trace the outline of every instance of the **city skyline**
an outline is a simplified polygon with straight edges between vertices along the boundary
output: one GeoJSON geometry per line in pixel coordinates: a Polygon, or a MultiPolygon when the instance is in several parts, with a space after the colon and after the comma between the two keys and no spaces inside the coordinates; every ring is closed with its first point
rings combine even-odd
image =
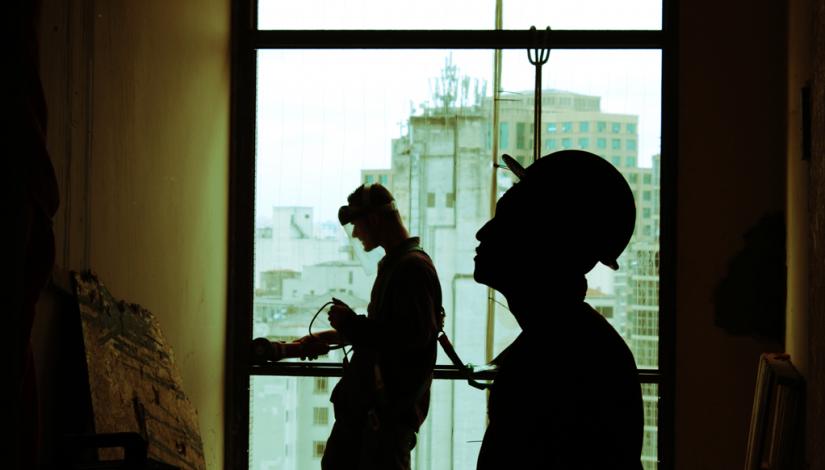
{"type": "MultiPolygon", "coordinates": [[[[487,324],[487,289],[473,282],[474,233],[489,218],[492,180],[489,98],[448,100],[407,116],[407,132],[391,140],[391,161],[386,167],[359,166],[358,180],[346,188],[347,195],[359,182],[384,180],[394,194],[402,217],[433,258],[442,282],[443,303],[449,314],[445,329],[465,361],[483,365],[511,342],[520,330],[497,293],[491,324],[487,324]]],[[[658,249],[658,155],[651,157],[651,168],[639,168],[639,116],[602,111],[600,96],[549,90],[544,95],[542,140],[548,146],[586,148],[614,161],[633,189],[639,209],[635,236],[619,261],[620,271],[598,268],[588,275],[588,300],[629,343],[640,367],[656,367],[658,347],[658,275],[656,264],[658,249]]],[[[309,203],[288,207],[271,207],[272,225],[256,229],[255,261],[255,334],[285,341],[306,334],[308,323],[319,306],[333,296],[344,297],[363,313],[368,301],[371,276],[362,269],[349,240],[327,222],[314,222],[320,212],[309,203]],[[310,227],[325,227],[325,237],[310,227]]],[[[261,462],[290,461],[297,469],[316,464],[330,420],[316,424],[316,418],[329,415],[328,395],[313,393],[312,382],[288,378],[259,378],[253,389],[253,425],[254,442],[269,442],[255,433],[297,436],[281,450],[253,445],[252,455],[261,462]],[[290,428],[264,432],[275,424],[260,419],[278,409],[282,410],[269,418],[290,428]]],[[[467,443],[479,441],[484,432],[484,395],[458,381],[437,381],[430,410],[413,457],[425,468],[472,468],[478,448],[467,443]]],[[[501,108],[500,150],[525,161],[532,152],[532,94],[505,101],[501,108]]],[[[645,384],[645,469],[656,468],[656,405],[659,401],[655,386],[645,384]]],[[[477,87],[456,74],[444,73],[449,96],[463,96],[477,87]]],[[[512,183],[508,172],[499,171],[497,195],[512,183]]],[[[449,363],[440,352],[439,363],[449,363]]],[[[337,354],[328,360],[341,360],[337,354]]]]}
{"type": "MultiPolygon", "coordinates": [[[[256,224],[264,223],[270,208],[276,206],[310,205],[317,208],[317,219],[334,221],[338,205],[359,181],[361,168],[390,168],[391,140],[402,136],[410,118],[433,106],[433,80],[437,78],[448,60],[458,68],[461,75],[486,84],[486,99],[492,98],[492,53],[488,51],[259,51],[259,71],[256,184],[256,224]]],[[[659,152],[661,95],[660,80],[660,51],[553,51],[544,70],[543,89],[561,90],[602,97],[602,111],[639,116],[639,166],[649,168],[651,157],[659,152]]],[[[526,52],[503,50],[502,101],[533,96],[534,68],[527,61],[526,52]]]]}

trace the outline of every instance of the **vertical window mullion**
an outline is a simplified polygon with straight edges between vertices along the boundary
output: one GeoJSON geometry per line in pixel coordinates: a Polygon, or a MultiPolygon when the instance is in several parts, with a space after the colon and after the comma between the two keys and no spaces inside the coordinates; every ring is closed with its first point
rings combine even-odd
{"type": "MultiPolygon", "coordinates": [[[[502,61],[502,49],[494,49],[493,101],[493,138],[491,158],[492,162],[490,201],[490,217],[494,215],[497,199],[497,179],[499,166],[498,162],[499,148],[500,104],[502,61]]],[[[495,304],[494,300],[495,292],[492,288],[487,288],[487,314],[486,319],[487,323],[485,345],[486,351],[485,358],[487,363],[492,362],[494,355],[495,331],[494,327],[495,321],[495,304]]],[[[495,30],[502,30],[502,0],[496,0],[496,9],[495,30]]]]}

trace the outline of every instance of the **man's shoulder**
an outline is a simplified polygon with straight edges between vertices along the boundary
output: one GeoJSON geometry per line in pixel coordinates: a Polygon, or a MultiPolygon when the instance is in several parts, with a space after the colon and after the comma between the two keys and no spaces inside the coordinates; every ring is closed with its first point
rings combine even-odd
{"type": "Polygon", "coordinates": [[[582,313],[587,317],[587,331],[582,332],[588,346],[587,351],[594,362],[611,370],[636,370],[635,360],[627,342],[611,324],[604,317],[588,304],[584,303],[585,308],[582,313]]]}
{"type": "Polygon", "coordinates": [[[396,269],[409,269],[411,270],[420,269],[435,270],[434,264],[430,256],[420,247],[415,248],[411,249],[400,256],[396,264],[396,269]]]}

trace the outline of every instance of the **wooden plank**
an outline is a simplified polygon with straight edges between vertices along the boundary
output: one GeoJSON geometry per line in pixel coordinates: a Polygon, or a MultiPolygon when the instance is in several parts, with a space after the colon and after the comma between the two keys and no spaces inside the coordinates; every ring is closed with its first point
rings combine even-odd
{"type": "Polygon", "coordinates": [[[788,355],[775,353],[763,353],[760,358],[748,443],[745,470],[792,470],[800,468],[803,460],[801,439],[804,435],[804,409],[805,385],[804,380],[794,367],[788,355]]]}

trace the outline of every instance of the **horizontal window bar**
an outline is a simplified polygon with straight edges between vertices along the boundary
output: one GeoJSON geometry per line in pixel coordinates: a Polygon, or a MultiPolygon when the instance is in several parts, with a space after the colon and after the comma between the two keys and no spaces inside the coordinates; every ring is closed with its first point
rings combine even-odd
{"type": "MultiPolygon", "coordinates": [[[[440,49],[444,48],[461,49],[524,49],[536,46],[535,39],[544,36],[541,32],[537,35],[525,30],[341,30],[262,30],[251,32],[253,47],[261,49],[311,49],[315,48],[334,49],[440,49]]],[[[652,49],[663,48],[665,44],[665,35],[663,31],[637,31],[629,30],[607,31],[559,30],[550,32],[549,45],[554,49],[652,49]]]]}
{"type": "MultiPolygon", "coordinates": [[[[295,376],[304,377],[308,376],[327,377],[341,377],[343,373],[342,363],[324,362],[310,364],[294,362],[278,362],[251,366],[249,373],[252,376],[295,376]]],[[[434,372],[434,379],[464,380],[468,378],[465,372],[453,366],[441,365],[436,365],[434,372]]],[[[638,370],[640,383],[659,383],[661,379],[661,371],[649,369],[638,370]]],[[[496,375],[496,370],[491,368],[480,368],[474,371],[470,378],[477,380],[493,380],[496,375]]],[[[546,373],[540,368],[536,368],[535,374],[546,373]]]]}

